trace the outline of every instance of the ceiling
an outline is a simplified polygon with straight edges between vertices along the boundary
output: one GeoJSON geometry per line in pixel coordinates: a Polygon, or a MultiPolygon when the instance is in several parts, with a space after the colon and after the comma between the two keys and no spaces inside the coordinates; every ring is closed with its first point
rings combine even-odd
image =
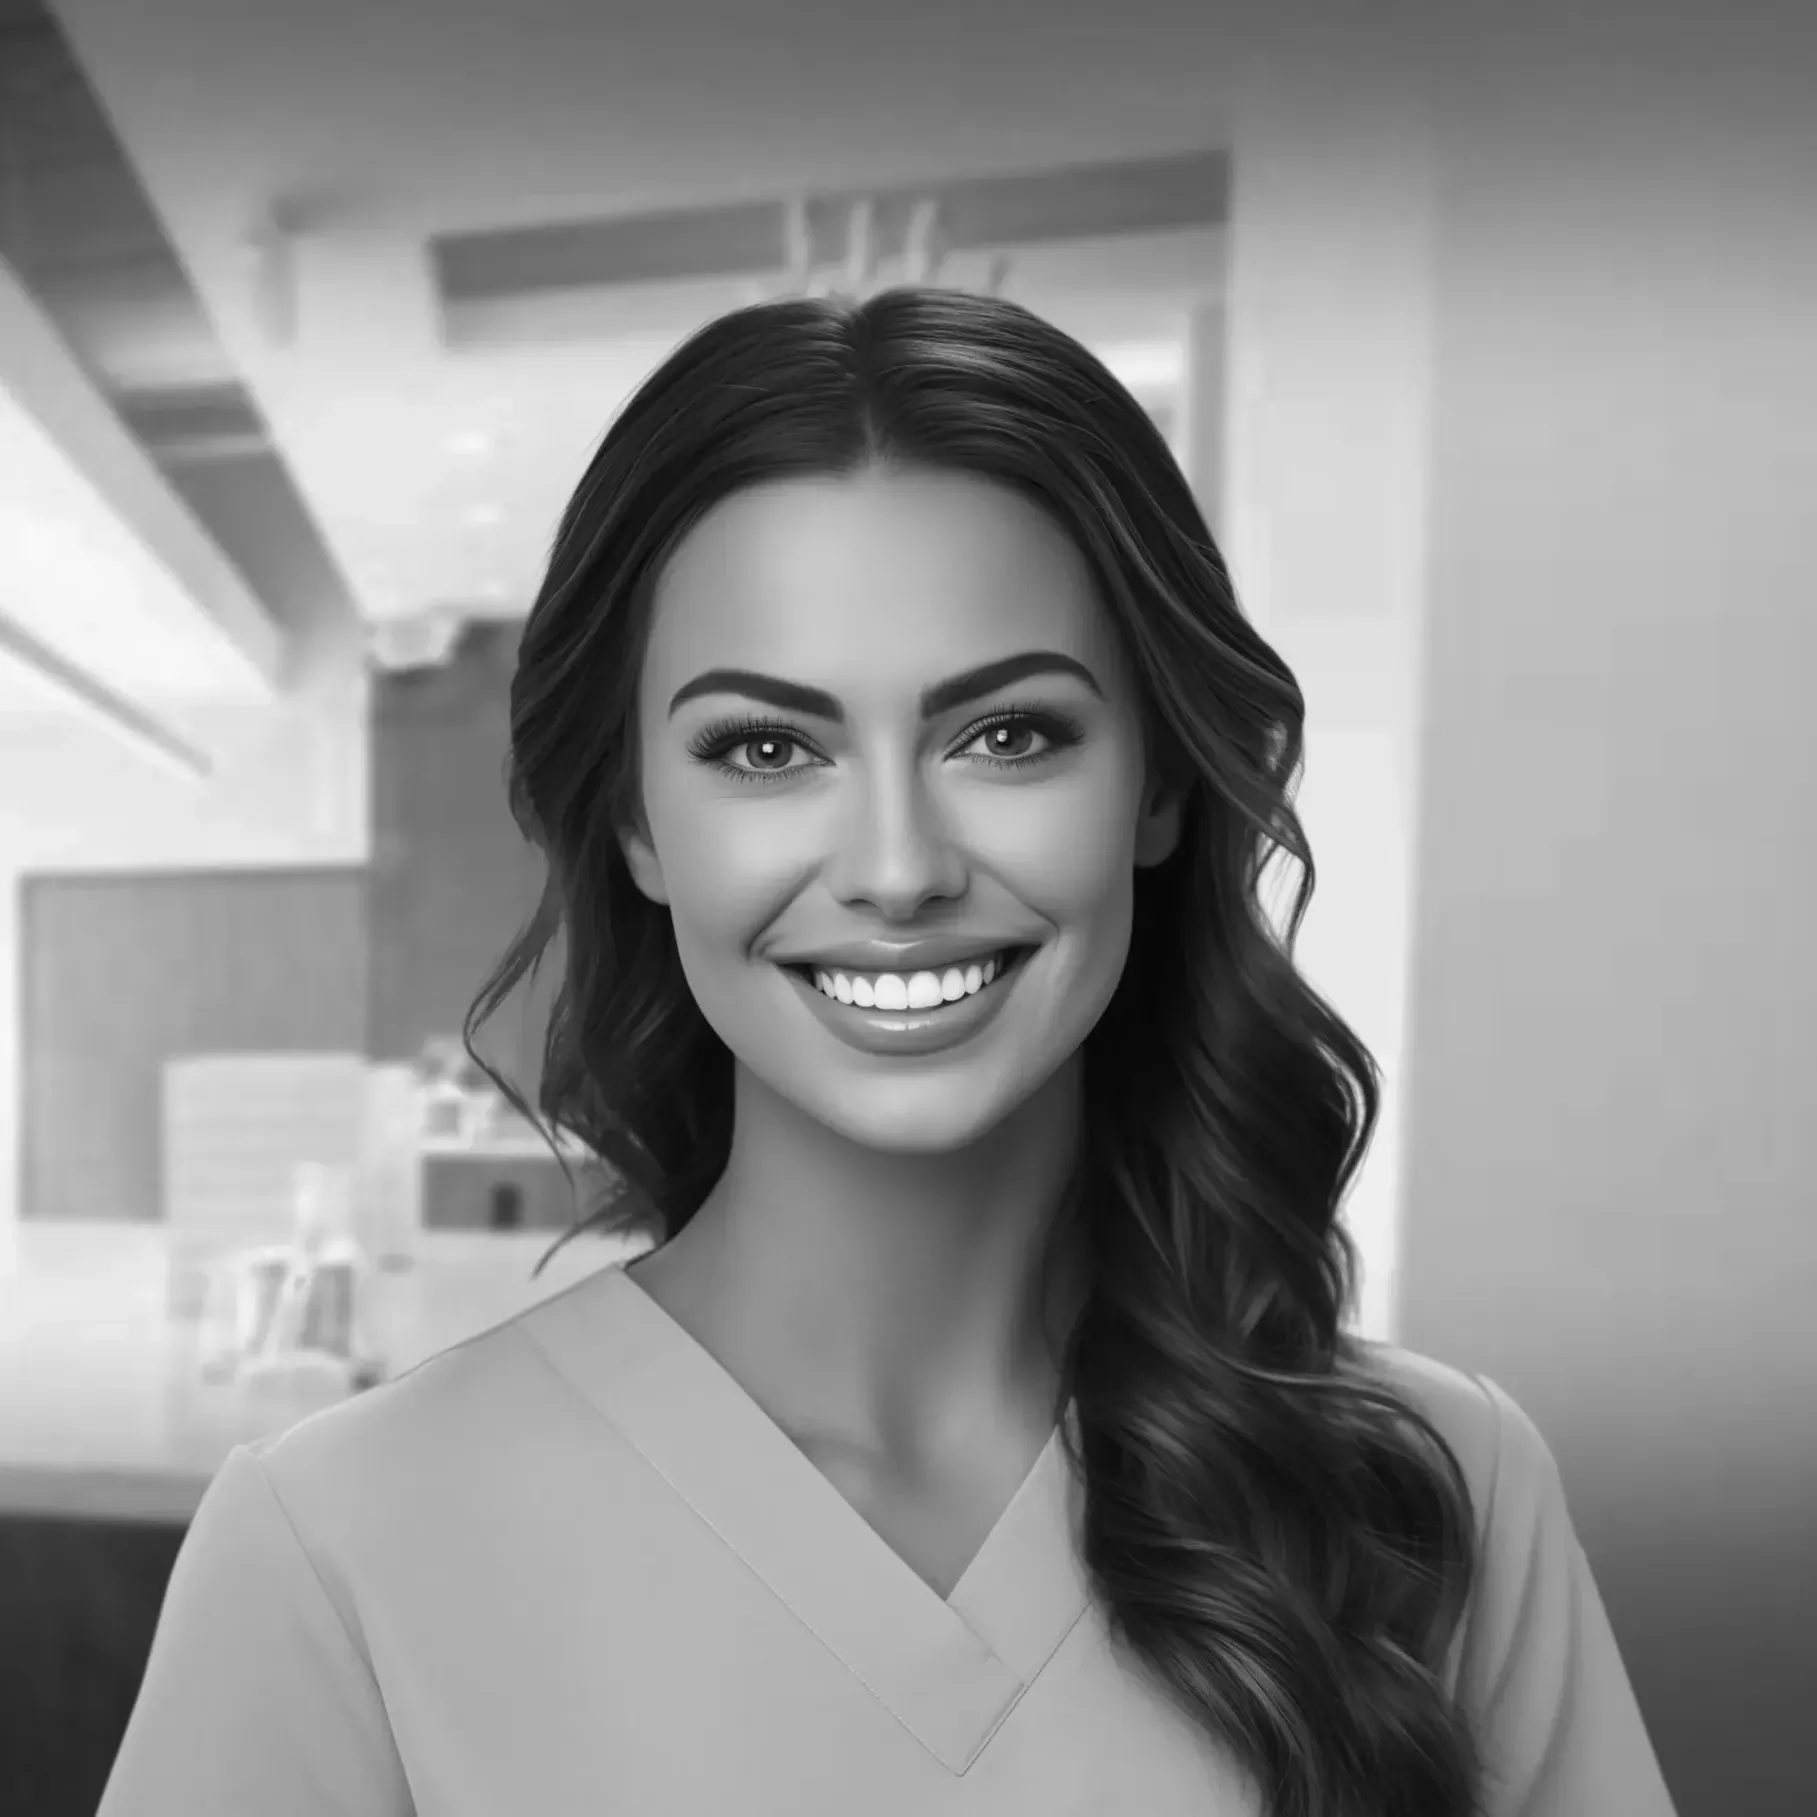
{"type": "Polygon", "coordinates": [[[822,259],[837,256],[850,200],[876,194],[885,251],[915,196],[941,191],[947,282],[984,283],[1002,254],[1001,286],[1095,344],[1147,395],[1165,401],[1187,308],[1221,284],[1223,94],[1245,24],[1229,0],[1125,0],[1115,8],[1039,0],[704,0],[432,2],[428,0],[48,0],[0,0],[0,56],[16,74],[0,148],[0,247],[156,473],[229,559],[280,635],[293,639],[342,613],[378,619],[444,605],[505,616],[526,609],[562,505],[615,408],[680,337],[711,315],[777,286],[791,200],[817,198],[801,218],[822,259]]]}

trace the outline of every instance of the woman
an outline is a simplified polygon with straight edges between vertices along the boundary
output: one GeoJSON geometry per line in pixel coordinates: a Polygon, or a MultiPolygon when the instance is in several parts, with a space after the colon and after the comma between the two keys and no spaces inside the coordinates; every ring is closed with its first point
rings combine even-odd
{"type": "Polygon", "coordinates": [[[1288,669],[1245,621],[1189,489],[1142,410],[1089,353],[1015,305],[909,289],[864,303],[778,302],[717,320],[673,355],[614,422],[565,516],[512,683],[511,802],[550,867],[544,904],[475,1007],[471,1034],[560,937],[566,966],[546,1045],[540,1107],[605,1157],[625,1189],[597,1220],[659,1243],[387,1386],[228,1460],[188,1537],[102,1815],[708,1813],[1265,1814],[1271,1817],[1656,1817],[1671,1808],[1542,1439],[1497,1386],[1340,1332],[1353,1258],[1335,1215],[1376,1115],[1370,1057],[1298,975],[1258,901],[1265,861],[1283,851],[1301,866],[1295,928],[1313,876],[1292,806],[1303,702],[1288,669]]]}

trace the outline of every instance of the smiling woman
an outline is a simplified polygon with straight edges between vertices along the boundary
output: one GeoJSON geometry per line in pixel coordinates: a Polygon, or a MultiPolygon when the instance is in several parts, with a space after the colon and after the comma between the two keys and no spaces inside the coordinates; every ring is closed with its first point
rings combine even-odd
{"type": "Polygon", "coordinates": [[[1083,348],[1008,302],[908,289],[869,300],[772,303],[713,322],[658,370],[611,427],[565,516],[513,679],[510,800],[549,868],[543,904],[475,1004],[469,1039],[561,937],[566,959],[547,1035],[540,1108],[610,1163],[624,1192],[589,1221],[652,1237],[654,1248],[351,1404],[229,1460],[191,1530],[102,1816],[502,1812],[997,1813],[1411,1817],[1671,1810],[1543,1441],[1499,1387],[1344,1333],[1353,1257],[1337,1213],[1376,1116],[1371,1058],[1299,976],[1259,897],[1272,859],[1298,864],[1297,930],[1313,877],[1294,807],[1303,707],[1292,675],[1244,618],[1188,488],[1142,409],[1083,348]]]}
{"type": "MultiPolygon", "coordinates": [[[[1045,1227],[1071,1161],[1084,1038],[1109,1002],[1129,952],[1132,868],[1164,858],[1177,839],[1182,793],[1144,775],[1144,719],[1133,678],[1083,557],[1035,501],[988,477],[902,462],[845,474],[782,478],[721,500],[676,548],[656,585],[637,703],[642,828],[627,827],[622,849],[638,890],[667,911],[692,1000],[734,1056],[770,1048],[707,1218],[639,1278],[659,1282],[702,1243],[724,1208],[782,1196],[773,1177],[746,1178],[757,1154],[786,1149],[793,1241],[823,1255],[861,1223],[883,1233],[928,1229],[926,1169],[884,1171],[878,1156],[911,1152],[938,1163],[956,1250],[971,1250],[980,1228],[1045,1227]],[[959,974],[953,1008],[910,1010],[910,995],[945,997],[944,971],[1016,950],[1027,957],[972,995],[959,974]],[[774,1031],[816,1025],[834,1035],[779,1049],[774,1031]],[[851,1200],[851,1165],[865,1174],[865,1214],[832,1209],[851,1200]],[[792,965],[825,974],[831,991],[799,989],[792,965]],[[723,715],[734,699],[772,709],[767,715],[723,715]],[[1039,1150],[1053,1159],[1026,1170],[1010,1157],[1039,1150]],[[911,1206],[889,1206],[898,1180],[911,1206]]],[[[899,1366],[879,1366],[874,1401],[906,1389],[899,1366]]],[[[949,1318],[936,1303],[923,1309],[930,1336],[949,1318]]]]}

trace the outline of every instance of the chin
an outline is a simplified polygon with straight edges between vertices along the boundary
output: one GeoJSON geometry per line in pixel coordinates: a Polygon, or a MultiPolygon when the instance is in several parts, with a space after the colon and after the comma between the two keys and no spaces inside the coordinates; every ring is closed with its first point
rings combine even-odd
{"type": "Polygon", "coordinates": [[[1052,1114],[1065,1115],[1061,1101],[1070,1096],[1076,1082],[1066,1079],[1067,1067],[1017,1069],[1010,1054],[1000,1054],[988,1069],[964,1065],[912,1074],[891,1066],[869,1076],[854,1068],[834,1078],[783,1075],[773,1070],[764,1083],[798,1113],[855,1145],[882,1154],[926,1157],[957,1154],[986,1141],[1012,1120],[1029,1113],[1044,1121],[1052,1114]]]}
{"type": "Polygon", "coordinates": [[[984,1097],[964,1080],[951,1079],[918,1090],[899,1081],[877,1080],[867,1088],[830,1097],[821,1093],[789,1094],[800,1112],[853,1144],[882,1153],[926,1156],[957,1153],[982,1141],[1003,1122],[1013,1105],[984,1097]]]}

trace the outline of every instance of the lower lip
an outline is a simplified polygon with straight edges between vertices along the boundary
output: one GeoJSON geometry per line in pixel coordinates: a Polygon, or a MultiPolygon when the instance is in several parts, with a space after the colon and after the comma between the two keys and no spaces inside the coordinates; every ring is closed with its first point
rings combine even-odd
{"type": "Polygon", "coordinates": [[[924,1010],[871,1010],[827,996],[815,983],[787,967],[780,968],[807,1000],[811,1010],[836,1037],[858,1051],[882,1055],[911,1055],[941,1052],[972,1038],[994,1020],[1026,968],[1030,953],[1025,950],[1008,971],[978,991],[957,1001],[924,1010]]]}

